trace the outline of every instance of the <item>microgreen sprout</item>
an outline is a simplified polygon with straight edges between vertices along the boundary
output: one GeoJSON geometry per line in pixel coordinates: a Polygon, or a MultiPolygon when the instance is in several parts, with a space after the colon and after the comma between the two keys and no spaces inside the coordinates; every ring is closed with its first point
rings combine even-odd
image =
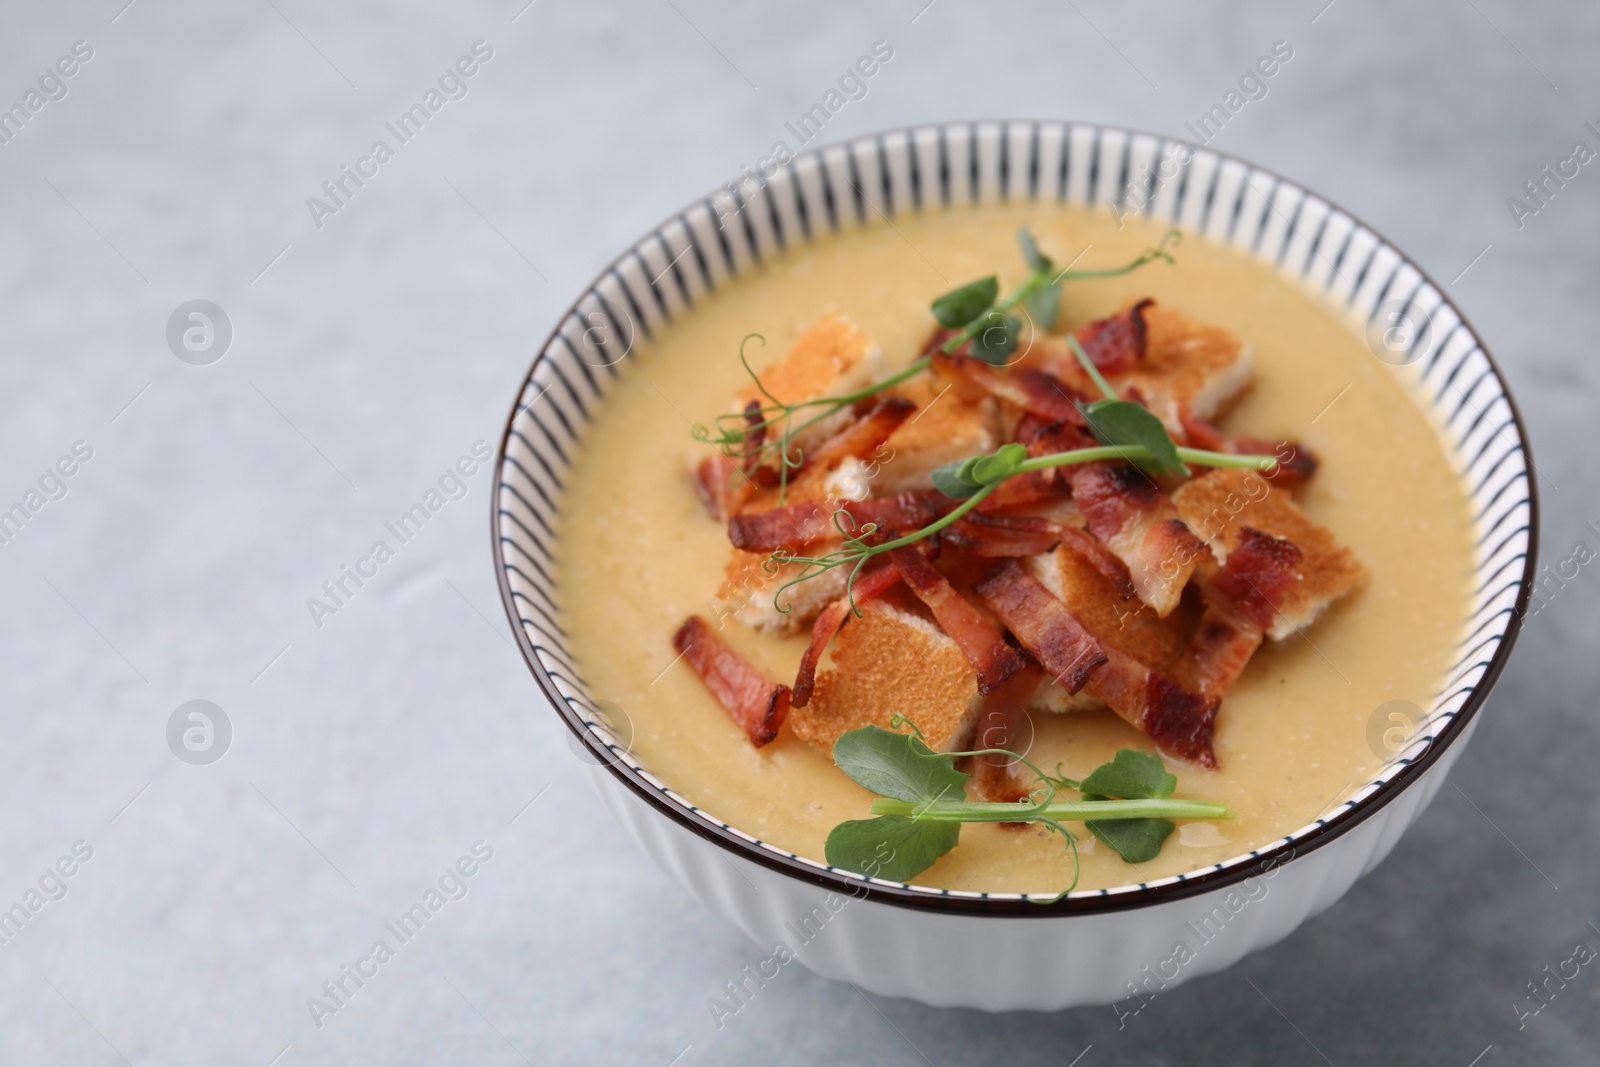
{"type": "Polygon", "coordinates": [[[1152,860],[1174,828],[1173,819],[1227,819],[1232,814],[1225,804],[1171,798],[1177,782],[1156,754],[1126,748],[1081,781],[1048,775],[1018,753],[996,748],[935,754],[913,722],[896,713],[888,730],[873,724],[843,733],[834,745],[834,763],[858,784],[877,794],[870,809],[875,818],[841,822],[829,833],[824,850],[829,865],[894,881],[908,882],[957,845],[962,822],[1035,823],[1062,837],[1073,859],[1073,881],[1054,900],[1071,892],[1080,878],[1076,837],[1063,823],[1082,820],[1088,830],[1130,864],[1152,860]],[[966,801],[963,788],[970,776],[954,768],[956,757],[1001,755],[1028,768],[1037,783],[1024,802],[966,801]],[[1056,800],[1058,790],[1077,790],[1080,800],[1056,800]]]}
{"type": "MultiPolygon", "coordinates": [[[[1062,281],[1113,277],[1129,273],[1154,260],[1176,263],[1167,247],[1181,242],[1181,231],[1172,230],[1130,262],[1115,268],[1056,271],[1054,263],[1040,252],[1031,232],[1024,227],[1018,233],[1019,246],[1031,273],[1010,295],[1000,301],[998,280],[993,275],[964,285],[932,301],[932,312],[941,325],[957,332],[939,348],[948,355],[970,340],[973,355],[999,366],[1016,347],[1021,319],[1009,313],[1020,304],[1041,330],[1053,330],[1058,316],[1062,281]]],[[[896,386],[930,368],[932,356],[924,355],[896,374],[853,392],[788,403],[769,392],[746,358],[745,345],[754,338],[764,346],[766,337],[753,332],[742,339],[738,350],[741,363],[765,401],[743,411],[717,416],[713,429],[698,423],[691,429],[695,439],[718,447],[728,458],[740,461],[735,478],[763,465],[776,465],[779,482],[779,504],[785,501],[789,474],[804,463],[803,452],[792,444],[795,437],[847,407],[896,386]]]]}

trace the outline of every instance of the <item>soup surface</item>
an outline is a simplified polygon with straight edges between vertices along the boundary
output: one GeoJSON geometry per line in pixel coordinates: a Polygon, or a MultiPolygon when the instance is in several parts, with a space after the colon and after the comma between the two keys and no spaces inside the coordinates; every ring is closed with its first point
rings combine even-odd
{"type": "MultiPolygon", "coordinates": [[[[1121,265],[1161,238],[1162,228],[1081,209],[1033,204],[969,209],[905,218],[797,248],[726,286],[636,352],[592,425],[569,478],[558,551],[560,605],[576,661],[594,696],[620,704],[633,724],[635,755],[666,783],[707,811],[768,842],[821,861],[828,831],[841,821],[868,817],[869,794],[790,732],[756,750],[687,665],[675,661],[671,634],[688,614],[717,615],[709,605],[730,553],[726,529],[703,510],[686,472],[710,447],[691,439],[691,423],[710,423],[748,381],[736,357],[741,337],[758,331],[769,343],[747,349],[758,372],[828,311],[841,311],[881,345],[891,369],[915,359],[931,328],[930,298],[972,279],[998,271],[1004,292],[1022,279],[1014,233],[1026,223],[1055,261],[1085,268],[1121,265]]],[[[1226,430],[1302,442],[1323,462],[1298,500],[1312,519],[1328,527],[1371,570],[1368,583],[1337,603],[1303,634],[1262,647],[1224,701],[1217,719],[1215,771],[1166,760],[1180,780],[1175,796],[1228,803],[1233,820],[1181,823],[1154,861],[1133,866],[1082,832],[1080,890],[1113,887],[1198,869],[1261,846],[1317,818],[1370,778],[1383,761],[1368,732],[1376,708],[1395,698],[1431,705],[1464,620],[1470,562],[1467,505],[1433,429],[1398,377],[1341,318],[1268,266],[1191,234],[1175,251],[1177,266],[1155,263],[1124,277],[1065,285],[1061,321],[1072,328],[1147,295],[1196,319],[1230,329],[1254,350],[1255,384],[1220,421],[1226,430]]],[[[918,884],[995,892],[1058,892],[1072,880],[1060,839],[1041,830],[966,824],[960,845],[915,879],[918,884]]],[[[1109,712],[1032,716],[1030,760],[1079,778],[1124,747],[1153,749],[1150,739],[1109,712]]],[[[777,679],[792,679],[806,638],[771,639],[732,621],[721,636],[777,679]]]]}

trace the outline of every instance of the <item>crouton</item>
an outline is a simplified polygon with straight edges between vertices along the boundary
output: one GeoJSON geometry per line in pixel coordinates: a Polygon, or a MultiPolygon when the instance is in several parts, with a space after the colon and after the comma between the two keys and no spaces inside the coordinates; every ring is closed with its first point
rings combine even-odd
{"type": "MultiPolygon", "coordinates": [[[[799,337],[787,355],[758,372],[768,394],[790,404],[818,398],[846,394],[868,386],[886,375],[881,349],[850,320],[835,312],[828,314],[799,337]]],[[[854,416],[849,407],[795,435],[790,444],[804,450],[826,439],[849,423],[854,416]]],[[[764,405],[771,402],[753,382],[738,393],[729,410],[743,410],[752,399],[764,405]]]]}
{"type": "Polygon", "coordinates": [[[970,403],[959,398],[953,389],[947,389],[929,375],[920,375],[895,388],[895,393],[917,404],[917,412],[886,440],[871,486],[875,495],[889,495],[933,487],[931,472],[938,466],[995,450],[1000,445],[998,409],[993,399],[988,397],[970,403]]]}
{"type": "Polygon", "coordinates": [[[863,605],[863,617],[849,621],[839,633],[832,650],[832,668],[819,675],[811,699],[804,708],[793,708],[787,719],[794,734],[820,751],[830,754],[837,738],[851,729],[873,724],[888,728],[897,712],[912,720],[934,751],[959,751],[967,745],[982,704],[976,675],[955,642],[931,622],[881,601],[863,605]]]}
{"type": "MultiPolygon", "coordinates": [[[[1116,584],[1080,553],[1064,545],[1048,553],[1028,558],[1027,571],[1071,610],[1091,635],[1104,645],[1163,673],[1172,673],[1183,661],[1193,621],[1191,611],[1179,610],[1163,618],[1137,598],[1123,599],[1116,584]]],[[[1056,713],[1104,708],[1104,702],[1086,689],[1072,696],[1052,679],[1047,679],[1029,702],[1029,708],[1056,713]]]]}
{"type": "Polygon", "coordinates": [[[1302,579],[1286,595],[1266,636],[1278,641],[1310,625],[1329,605],[1365,580],[1368,571],[1347,548],[1338,543],[1330,530],[1310,520],[1285,492],[1273,489],[1257,472],[1220,468],[1186,483],[1173,494],[1173,502],[1192,531],[1205,541],[1220,564],[1239,543],[1242,529],[1247,526],[1293,543],[1302,552],[1302,579]]]}

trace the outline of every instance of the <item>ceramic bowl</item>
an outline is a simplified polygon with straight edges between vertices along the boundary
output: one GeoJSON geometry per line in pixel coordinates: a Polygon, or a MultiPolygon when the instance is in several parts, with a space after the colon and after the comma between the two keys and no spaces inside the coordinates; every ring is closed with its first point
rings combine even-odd
{"type": "Polygon", "coordinates": [[[1510,652],[1534,581],[1537,505],[1525,435],[1505,383],[1474,331],[1438,285],[1372,229],[1296,184],[1237,159],[1144,133],[1095,125],[1015,121],[946,124],[884,133],[805,152],[763,182],[725,187],[681,211],[620,255],[565,314],[531,365],[505,427],[492,510],[493,549],[506,611],[537,684],[588,757],[591,780],[608,810],[664,871],[767,951],[780,945],[818,974],[931,1004],[1001,1010],[1113,1003],[1120,1015],[1137,1010],[1155,994],[1273,943],[1334,902],[1386,856],[1440,788],[1510,652]],[[1408,742],[1351,799],[1277,841],[1200,870],[1041,904],[1015,894],[952,891],[862,878],[776,847],[698,808],[639,762],[580,680],[568,652],[552,575],[551,549],[565,476],[583,426],[603,404],[637,341],[692,311],[697,301],[748,269],[820,234],[963,203],[1056,199],[1151,217],[1245,250],[1367,326],[1375,355],[1395,365],[1430,418],[1473,506],[1476,575],[1464,637],[1448,679],[1408,742]]]}

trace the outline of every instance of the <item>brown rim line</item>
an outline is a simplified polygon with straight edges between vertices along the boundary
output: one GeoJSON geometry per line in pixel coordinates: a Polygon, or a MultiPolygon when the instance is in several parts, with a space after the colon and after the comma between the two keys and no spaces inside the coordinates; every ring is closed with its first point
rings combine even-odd
{"type": "MultiPolygon", "coordinates": [[[[1222,164],[1232,162],[1319,200],[1394,251],[1458,318],[1485,362],[1508,407],[1517,436],[1516,447],[1527,465],[1528,547],[1518,590],[1499,644],[1477,684],[1436,735],[1410,741],[1424,746],[1417,756],[1392,761],[1400,766],[1386,780],[1367,787],[1333,813],[1267,846],[1213,866],[1151,882],[1107,889],[1080,891],[1048,903],[1016,893],[976,893],[871,880],[799,857],[727,826],[607,749],[562,695],[537,656],[514,603],[503,552],[500,507],[506,451],[526,387],[566,323],[611,274],[633,254],[638,241],[608,263],[560,316],[530,365],[507,416],[496,459],[496,483],[490,495],[491,546],[503,608],[537,686],[571,732],[613,774],[647,804],[691,832],[747,860],[816,887],[882,903],[935,913],[1044,918],[1083,914],[1104,914],[1194,897],[1244,880],[1264,865],[1285,863],[1328,845],[1364,823],[1425,774],[1464,733],[1493,690],[1515,646],[1529,604],[1537,568],[1540,512],[1533,457],[1523,417],[1499,366],[1473,326],[1433,277],[1375,228],[1334,201],[1263,166],[1202,146],[1222,164]]],[[[792,172],[803,159],[820,159],[830,149],[922,130],[946,131],[953,127],[1060,126],[1068,138],[1074,129],[1093,130],[1097,145],[1105,132],[1175,144],[1180,140],[1133,128],[1047,119],[977,119],[893,128],[834,141],[800,152],[783,168],[792,172]]],[[[716,189],[671,215],[648,233],[658,233],[712,200],[716,189]]]]}

